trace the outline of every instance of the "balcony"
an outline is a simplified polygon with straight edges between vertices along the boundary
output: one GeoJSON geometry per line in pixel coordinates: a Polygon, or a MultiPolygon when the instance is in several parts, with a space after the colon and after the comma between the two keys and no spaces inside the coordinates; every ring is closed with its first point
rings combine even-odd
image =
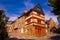
{"type": "Polygon", "coordinates": [[[26,26],[31,25],[37,25],[41,27],[45,27],[45,24],[41,24],[36,22],[28,22],[30,23],[26,24],[26,26]]]}
{"type": "Polygon", "coordinates": [[[31,18],[32,17],[36,17],[36,18],[44,20],[46,18],[39,17],[41,16],[34,15],[30,15],[24,20],[27,20],[31,18]]]}

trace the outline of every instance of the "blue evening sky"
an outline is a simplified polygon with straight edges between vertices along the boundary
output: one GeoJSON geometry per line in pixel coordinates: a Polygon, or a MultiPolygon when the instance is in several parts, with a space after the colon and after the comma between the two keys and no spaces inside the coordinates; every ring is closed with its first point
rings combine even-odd
{"type": "Polygon", "coordinates": [[[23,13],[23,12],[26,8],[28,10],[32,8],[37,4],[39,3],[41,6],[45,14],[45,18],[46,20],[50,19],[51,16],[56,23],[57,21],[56,16],[53,15],[50,11],[52,10],[50,6],[49,8],[48,4],[47,6],[48,0],[0,0],[0,9],[4,9],[7,16],[11,17],[10,18],[9,20],[14,20],[23,13]]]}

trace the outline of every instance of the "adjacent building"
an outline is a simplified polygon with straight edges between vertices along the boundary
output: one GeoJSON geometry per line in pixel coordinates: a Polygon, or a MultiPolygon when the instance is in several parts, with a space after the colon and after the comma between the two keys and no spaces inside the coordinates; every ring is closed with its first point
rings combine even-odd
{"type": "Polygon", "coordinates": [[[49,32],[50,34],[52,30],[53,31],[57,29],[58,28],[56,24],[52,18],[50,18],[50,19],[46,21],[47,27],[48,34],[49,32]]]}

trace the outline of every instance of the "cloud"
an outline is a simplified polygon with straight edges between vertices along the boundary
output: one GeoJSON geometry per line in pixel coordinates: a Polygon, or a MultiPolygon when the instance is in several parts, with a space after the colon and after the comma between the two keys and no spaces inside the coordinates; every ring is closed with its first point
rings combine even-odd
{"type": "Polygon", "coordinates": [[[20,15],[15,14],[11,14],[9,17],[9,21],[13,21],[17,19],[20,15]]]}
{"type": "Polygon", "coordinates": [[[10,18],[9,16],[9,21],[13,21],[17,19],[19,17],[17,16],[11,16],[10,18]]]}
{"type": "Polygon", "coordinates": [[[20,15],[12,13],[13,14],[10,14],[6,12],[6,14],[9,18],[9,21],[13,21],[17,19],[20,15]]]}
{"type": "Polygon", "coordinates": [[[12,17],[11,18],[10,16],[9,21],[13,21],[17,19],[17,17],[15,16],[12,17]]]}
{"type": "Polygon", "coordinates": [[[27,9],[29,9],[35,6],[34,5],[31,1],[32,0],[26,0],[25,2],[24,0],[24,4],[26,8],[27,9]]]}

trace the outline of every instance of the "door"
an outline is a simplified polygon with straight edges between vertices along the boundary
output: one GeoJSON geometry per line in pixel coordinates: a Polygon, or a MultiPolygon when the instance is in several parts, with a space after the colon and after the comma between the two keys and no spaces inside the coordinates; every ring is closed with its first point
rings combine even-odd
{"type": "Polygon", "coordinates": [[[46,33],[46,29],[43,27],[36,26],[35,28],[35,32],[36,36],[40,37],[44,35],[46,33]]]}

